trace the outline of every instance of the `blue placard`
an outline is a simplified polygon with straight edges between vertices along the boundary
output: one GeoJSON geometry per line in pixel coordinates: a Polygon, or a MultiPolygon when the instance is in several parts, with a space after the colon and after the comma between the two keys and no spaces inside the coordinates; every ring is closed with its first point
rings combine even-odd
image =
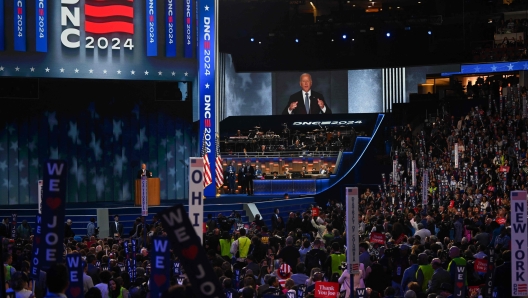
{"type": "Polygon", "coordinates": [[[176,57],[176,35],[175,10],[176,12],[175,3],[177,1],[170,0],[166,0],[165,11],[165,40],[166,54],[165,52],[166,57],[176,57]]]}
{"type": "Polygon", "coordinates": [[[0,0],[0,51],[6,50],[5,49],[5,26],[4,22],[5,18],[4,7],[4,0],[0,0]]]}
{"type": "Polygon", "coordinates": [[[193,1],[189,0],[185,0],[184,3],[184,19],[183,17],[184,22],[183,27],[184,25],[184,58],[193,58],[193,47],[192,43],[193,37],[193,12],[192,5],[193,1]]]}
{"type": "Polygon", "coordinates": [[[173,264],[173,274],[175,275],[179,275],[183,272],[181,272],[180,262],[178,261],[174,261],[173,264]]]}
{"type": "Polygon", "coordinates": [[[157,22],[156,1],[154,0],[146,0],[146,38],[147,56],[157,56],[157,40],[158,36],[157,29],[157,22]]]}
{"type": "Polygon", "coordinates": [[[17,51],[26,51],[26,46],[27,48],[26,41],[26,0],[13,0],[14,2],[14,49],[17,51]]]}
{"type": "Polygon", "coordinates": [[[77,253],[72,254],[68,254],[66,257],[66,264],[68,268],[69,280],[69,285],[66,294],[68,298],[80,298],[84,297],[83,284],[83,267],[81,255],[77,253]]]}
{"type": "Polygon", "coordinates": [[[167,237],[155,237],[152,242],[153,244],[151,252],[151,263],[150,286],[149,288],[151,297],[159,297],[166,291],[167,291],[170,285],[170,269],[171,265],[170,254],[170,245],[167,237]]]}
{"type": "Polygon", "coordinates": [[[33,239],[33,243],[31,259],[31,267],[29,276],[34,280],[36,280],[39,278],[40,270],[40,261],[43,254],[40,248],[40,244],[42,239],[41,234],[42,236],[42,217],[39,213],[36,217],[36,227],[33,239]]]}
{"type": "Polygon", "coordinates": [[[35,3],[36,7],[35,8],[36,32],[35,36],[36,40],[36,52],[47,52],[48,48],[48,31],[47,27],[48,17],[48,12],[47,14],[48,7],[47,0],[37,0],[35,3]]]}
{"type": "Polygon", "coordinates": [[[205,148],[208,155],[212,183],[205,187],[204,192],[204,196],[213,198],[216,196],[215,177],[215,164],[216,144],[215,135],[216,131],[215,122],[215,44],[216,40],[215,35],[215,0],[202,0],[198,2],[199,22],[198,30],[199,34],[198,58],[199,72],[199,94],[200,116],[200,131],[204,131],[204,135],[201,141],[200,148],[204,148],[202,143],[205,142],[205,148]]]}
{"type": "Polygon", "coordinates": [[[58,262],[63,261],[63,250],[65,206],[66,201],[67,171],[66,161],[57,160],[49,160],[44,165],[43,174],[43,185],[44,189],[43,194],[42,217],[42,238],[40,247],[45,257],[41,259],[42,263],[41,270],[46,270],[58,262]]]}

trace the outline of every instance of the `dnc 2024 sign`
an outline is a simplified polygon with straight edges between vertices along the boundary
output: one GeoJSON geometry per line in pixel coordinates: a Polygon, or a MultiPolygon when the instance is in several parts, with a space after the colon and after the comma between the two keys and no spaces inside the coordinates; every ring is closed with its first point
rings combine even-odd
{"type": "Polygon", "coordinates": [[[99,75],[104,78],[192,80],[196,74],[195,33],[195,22],[193,1],[185,0],[0,0],[0,18],[5,21],[0,23],[0,75],[19,76],[39,76],[89,78],[99,75]]]}

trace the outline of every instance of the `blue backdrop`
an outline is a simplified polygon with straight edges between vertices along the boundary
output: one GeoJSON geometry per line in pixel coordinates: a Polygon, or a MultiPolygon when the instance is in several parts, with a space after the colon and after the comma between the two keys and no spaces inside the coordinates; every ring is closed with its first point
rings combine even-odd
{"type": "Polygon", "coordinates": [[[197,154],[198,141],[191,122],[192,112],[191,102],[155,102],[155,82],[68,80],[40,80],[40,100],[4,100],[4,107],[0,112],[0,205],[37,204],[37,181],[42,178],[42,165],[48,159],[62,159],[68,162],[68,179],[67,202],[134,201],[134,180],[141,163],[145,162],[155,177],[161,178],[161,200],[187,198],[187,171],[188,158],[197,154]]]}

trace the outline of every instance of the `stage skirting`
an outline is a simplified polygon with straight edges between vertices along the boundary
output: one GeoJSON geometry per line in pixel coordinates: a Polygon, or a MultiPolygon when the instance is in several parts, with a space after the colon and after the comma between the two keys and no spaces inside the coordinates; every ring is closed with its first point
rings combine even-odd
{"type": "Polygon", "coordinates": [[[286,193],[290,195],[314,195],[316,192],[316,181],[321,179],[272,179],[268,180],[254,180],[254,195],[282,195],[286,193]]]}

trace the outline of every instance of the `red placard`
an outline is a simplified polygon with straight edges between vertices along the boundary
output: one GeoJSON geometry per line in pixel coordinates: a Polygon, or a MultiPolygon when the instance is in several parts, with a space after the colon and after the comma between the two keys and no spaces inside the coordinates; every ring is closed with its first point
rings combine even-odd
{"type": "Polygon", "coordinates": [[[496,222],[500,225],[502,225],[506,223],[506,219],[501,217],[497,217],[496,220],[496,222]]]}
{"type": "Polygon", "coordinates": [[[449,208],[454,208],[455,203],[454,200],[450,200],[449,208]]]}
{"type": "Polygon", "coordinates": [[[378,232],[372,232],[370,235],[370,242],[373,243],[377,243],[383,245],[385,244],[385,240],[386,236],[382,233],[378,232]]]}
{"type": "Polygon", "coordinates": [[[504,172],[508,173],[510,169],[510,167],[508,166],[500,166],[500,172],[504,172]]]}
{"type": "Polygon", "coordinates": [[[313,208],[312,209],[312,216],[314,217],[319,216],[319,208],[315,207],[313,208]]]}
{"type": "Polygon", "coordinates": [[[479,294],[480,286],[468,286],[469,294],[471,295],[468,297],[477,297],[479,294]]]}
{"type": "Polygon", "coordinates": [[[487,268],[488,264],[487,260],[483,259],[476,259],[474,265],[474,270],[478,273],[484,273],[484,275],[487,271],[487,268]]]}
{"type": "Polygon", "coordinates": [[[316,282],[314,292],[314,297],[317,298],[334,298],[338,297],[339,293],[339,283],[331,282],[316,282]]]}
{"type": "Polygon", "coordinates": [[[396,240],[395,243],[396,244],[400,245],[398,244],[402,243],[403,239],[405,238],[405,234],[402,233],[396,240]]]}

